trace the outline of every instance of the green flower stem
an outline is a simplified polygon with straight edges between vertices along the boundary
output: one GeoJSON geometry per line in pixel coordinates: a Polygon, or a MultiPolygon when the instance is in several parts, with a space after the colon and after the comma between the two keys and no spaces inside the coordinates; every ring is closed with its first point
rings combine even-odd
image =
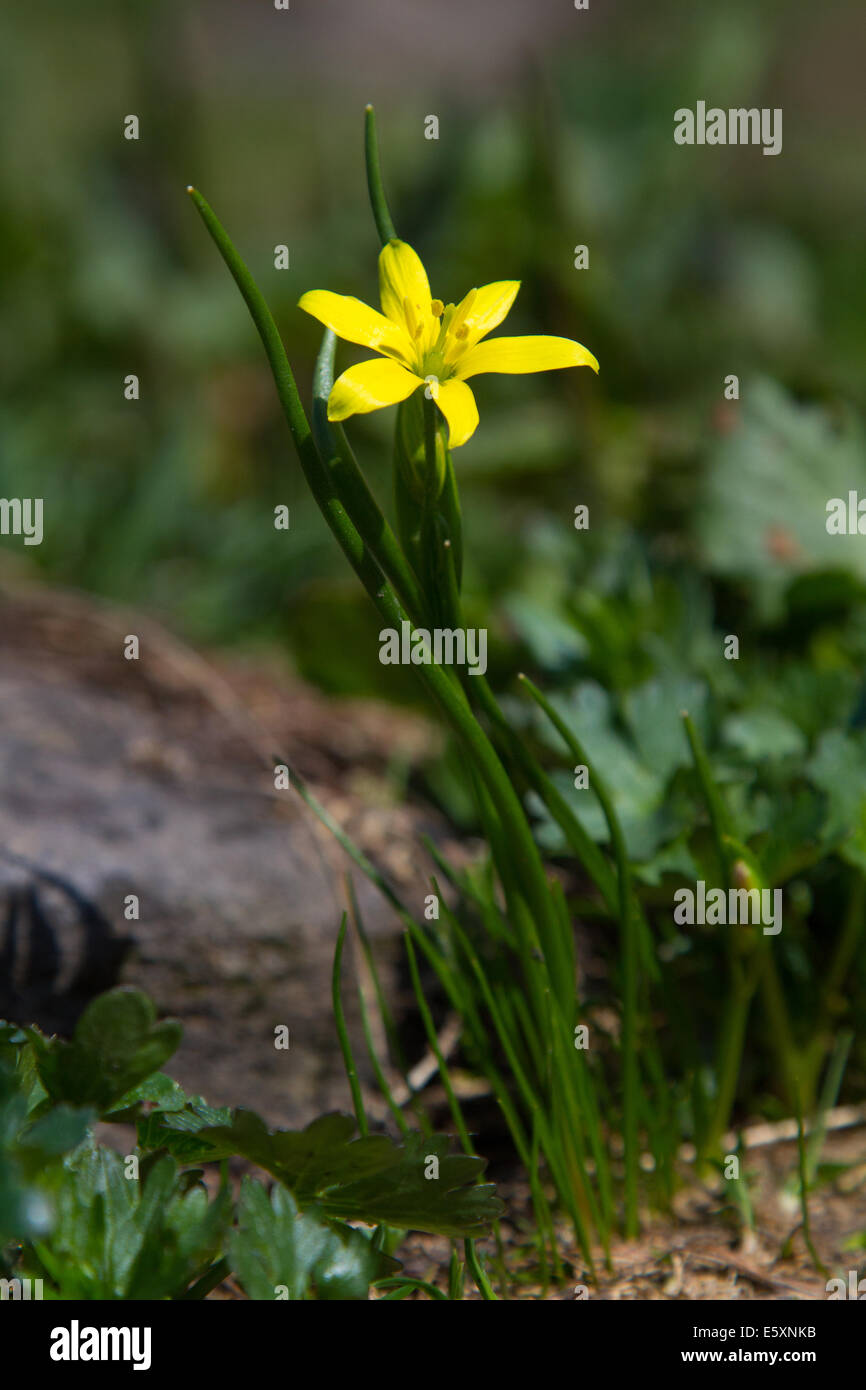
{"type": "Polygon", "coordinates": [[[396,1125],[405,1138],[411,1133],[410,1128],[394,1098],[375,1047],[369,1015],[363,990],[359,985],[358,997],[362,1026],[366,1048],[378,1086],[385,1099],[396,1125]]]}
{"type": "Polygon", "coordinates": [[[384,191],[379,156],[375,114],[373,106],[368,104],[365,111],[365,161],[369,194],[375,220],[380,239],[383,246],[389,241],[398,238],[391,217],[384,191]]]}
{"type": "Polygon", "coordinates": [[[411,935],[408,931],[404,937],[412,984],[429,1047],[435,1056],[440,1076],[449,1106],[464,1152],[471,1156],[474,1151],[457,1097],[453,1087],[450,1072],[440,1047],[434,1023],[422,987],[411,935]]]}
{"type": "Polygon", "coordinates": [[[436,405],[432,397],[427,395],[427,388],[425,388],[423,403],[424,417],[424,435],[427,487],[425,491],[425,502],[430,500],[430,489],[436,474],[436,432],[437,428],[436,405]]]}
{"type": "Polygon", "coordinates": [[[340,982],[342,954],[348,922],[347,914],[343,912],[335,950],[332,974],[332,999],[337,1030],[345,1068],[351,1091],[356,1118],[361,1136],[366,1137],[369,1132],[369,1128],[341,999],[340,982]]]}
{"type": "Polygon", "coordinates": [[[282,408],[295,444],[306,480],[328,524],[368,591],[375,593],[382,584],[381,572],[350,519],[328,471],[320,459],[280,335],[266,302],[248,269],[209,204],[197,190],[189,188],[189,193],[206,227],[240,291],[264,346],[282,408]]]}
{"type": "MultiPolygon", "coordinates": [[[[574,991],[574,977],[563,976],[558,967],[559,934],[547,932],[543,923],[538,930],[521,891],[519,876],[515,874],[509,842],[486,787],[479,777],[472,774],[476,802],[484,833],[505,897],[509,921],[513,924],[516,935],[516,946],[525,982],[531,996],[537,1030],[544,1031],[547,1019],[545,999],[546,977],[558,980],[567,1000],[573,1005],[574,991]]],[[[543,1069],[539,1066],[539,1075],[543,1075],[543,1069]]]]}
{"type": "MultiPolygon", "coordinates": [[[[443,600],[447,626],[460,628],[465,626],[455,565],[455,552],[450,537],[442,540],[442,567],[444,578],[444,589],[443,600]]],[[[461,672],[461,680],[468,697],[473,681],[486,679],[482,676],[468,677],[468,672],[461,672]]]]}
{"type": "Polygon", "coordinates": [[[723,800],[717,788],[702,740],[689,714],[683,710],[681,715],[690,747],[695,768],[707,807],[723,881],[727,890],[730,883],[731,857],[727,842],[732,833],[729,817],[723,800]]]}
{"type": "MultiPolygon", "coordinates": [[[[463,1020],[474,1045],[483,1061],[483,1071],[490,1082],[507,1124],[518,1154],[529,1176],[532,1197],[542,1238],[548,1242],[555,1265],[559,1268],[559,1258],[554,1228],[548,1205],[539,1181],[537,1155],[531,1152],[521,1119],[511,1098],[510,1091],[494,1060],[489,1032],[476,1006],[475,995],[457,961],[447,960],[433,948],[427,936],[415,923],[409,925],[410,934],[431,965],[450,1003],[463,1020]]],[[[483,975],[480,963],[462,933],[456,918],[449,910],[435,877],[431,884],[442,905],[442,910],[455,940],[464,943],[474,964],[473,969],[483,975]]],[[[495,1022],[499,1032],[513,1040],[513,1031],[496,1018],[495,1022]]],[[[530,1105],[538,1109],[537,1095],[529,1088],[530,1105]]]]}
{"type": "MultiPolygon", "coordinates": [[[[344,877],[346,891],[357,936],[373,987],[377,1005],[387,1041],[421,1130],[426,1133],[432,1132],[423,1106],[417,1103],[409,1081],[409,1068],[400,1040],[395,1020],[387,1001],[371,944],[363,921],[352,875],[347,872],[344,877]]],[[[395,1107],[389,1086],[384,1077],[373,1042],[363,986],[359,981],[358,988],[362,1025],[368,1052],[381,1090],[396,1117],[400,1112],[395,1107]]],[[[349,852],[363,861],[363,856],[349,843],[349,852]]],[[[366,875],[367,869],[363,862],[358,865],[366,875]]],[[[397,1124],[402,1127],[405,1123],[401,1114],[397,1124]]]]}
{"type": "Polygon", "coordinates": [[[866,917],[866,879],[861,872],[856,872],[853,879],[850,896],[842,929],[822,986],[822,993],[826,1004],[831,1004],[833,998],[841,989],[849,968],[855,956],[866,917]]]}
{"type": "Polygon", "coordinates": [[[441,536],[437,524],[437,410],[434,400],[426,394],[428,388],[424,388],[423,402],[424,456],[424,487],[421,508],[420,533],[421,579],[428,605],[437,625],[444,617],[440,578],[444,561],[441,536]]]}
{"type": "MultiPolygon", "coordinates": [[[[560,926],[546,956],[547,970],[540,978],[533,958],[526,954],[525,941],[532,936],[532,922],[526,920],[527,909],[511,874],[509,862],[503,855],[497,825],[491,825],[491,812],[482,787],[478,798],[486,837],[500,866],[500,878],[506,893],[510,919],[518,929],[520,957],[525,978],[530,982],[533,1008],[531,1013],[522,994],[514,995],[514,1009],[539,1082],[547,1099],[547,1112],[559,1117],[550,1139],[560,1148],[560,1159],[568,1171],[568,1180],[591,1216],[604,1241],[606,1254],[612,1207],[607,1155],[604,1149],[596,1102],[582,1051],[569,1052],[576,1010],[573,936],[564,897],[554,884],[552,889],[560,926]],[[587,1188],[582,1178],[588,1167],[582,1127],[586,1121],[602,1195],[603,1213],[598,1210],[591,1187],[587,1188]]],[[[553,1169],[553,1157],[546,1143],[545,1150],[553,1169]]]]}
{"type": "MultiPolygon", "coordinates": [[[[307,483],[328,524],[386,624],[397,629],[408,617],[351,519],[327,467],[319,455],[297,391],[295,380],[275,323],[259,288],[210,206],[197,190],[189,190],[197,209],[237,284],[262,341],[307,483]]],[[[501,762],[474,715],[456,677],[435,664],[417,666],[417,673],[451,725],[487,785],[506,833],[516,874],[525,885],[532,916],[549,941],[556,928],[548,885],[541,859],[522,808],[501,762]]]]}
{"type": "Polygon", "coordinates": [[[827,1135],[827,1116],[829,1111],[836,1103],[844,1075],[849,1052],[855,1036],[853,1031],[847,1029],[837,1035],[817,1103],[815,1121],[809,1142],[807,1160],[807,1179],[810,1186],[814,1181],[827,1135]]]}
{"type": "Polygon", "coordinates": [[[480,1263],[475,1247],[475,1242],[467,1238],[464,1242],[464,1250],[466,1258],[466,1262],[478,1289],[484,1301],[499,1301],[498,1295],[494,1291],[490,1282],[480,1263]]]}
{"type": "Polygon", "coordinates": [[[193,1285],[180,1295],[177,1301],[203,1301],[209,1293],[232,1274],[232,1268],[230,1263],[227,1259],[223,1258],[214,1263],[193,1285]]]}
{"type": "Polygon", "coordinates": [[[818,1073],[825,1053],[834,1015],[838,1008],[838,998],[850,967],[856,955],[866,919],[866,879],[861,872],[855,872],[852,880],[849,899],[839,936],[820,989],[820,1004],[813,1038],[806,1050],[804,1065],[806,1095],[814,1094],[818,1073]]]}
{"type": "MultiPolygon", "coordinates": [[[[417,424],[420,438],[417,462],[418,484],[416,497],[403,495],[397,499],[403,522],[402,530],[407,549],[420,582],[430,626],[450,626],[452,604],[450,598],[452,583],[459,589],[462,566],[462,525],[452,459],[445,438],[445,427],[434,399],[420,390],[417,424]],[[449,563],[453,569],[453,578],[447,573],[449,563]],[[449,557],[444,548],[446,541],[451,552],[449,557]]],[[[395,489],[401,491],[405,478],[400,475],[406,465],[405,446],[411,427],[408,415],[401,430],[399,423],[395,443],[395,489]]]]}
{"type": "Polygon", "coordinates": [[[823,1278],[827,1278],[829,1272],[819,1257],[813,1242],[808,1199],[809,1184],[808,1161],[805,1136],[803,1110],[801,1098],[797,1089],[795,1097],[798,1132],[798,1165],[801,1220],[804,1241],[814,1266],[823,1278]]]}
{"type": "Polygon", "coordinates": [[[463,1298],[465,1266],[458,1258],[453,1240],[449,1270],[449,1301],[461,1301],[463,1298]]]}
{"type": "Polygon", "coordinates": [[[440,508],[448,530],[447,539],[451,542],[457,590],[459,594],[462,582],[463,560],[462,525],[462,515],[452,454],[450,448],[445,447],[445,474],[440,501],[440,508]]]}
{"type": "MultiPolygon", "coordinates": [[[[466,672],[461,679],[468,698],[474,701],[490,722],[493,741],[503,759],[518,769],[529,785],[542,800],[563,831],[569,844],[601,893],[607,907],[615,915],[618,911],[618,893],[615,879],[604,856],[591,839],[553,783],[521,739],[510,727],[485,676],[479,675],[470,677],[466,672]]],[[[465,625],[451,541],[443,542],[445,550],[445,587],[449,625],[459,627],[465,625]]]]}
{"type": "MultiPolygon", "coordinates": [[[[724,940],[728,966],[728,990],[724,1005],[716,1062],[716,1094],[706,1129],[698,1144],[698,1172],[702,1169],[717,1147],[729,1123],[736,1095],[749,1012],[758,977],[753,967],[750,979],[746,976],[734,933],[728,931],[724,940]]],[[[734,855],[731,850],[732,828],[726,806],[717,787],[703,742],[689,714],[683,710],[682,717],[698,779],[708,811],[721,877],[725,890],[729,889],[734,855]]]]}
{"type": "MultiPolygon", "coordinates": [[[[594,770],[590,773],[590,783],[602,808],[611,836],[618,872],[623,999],[622,1047],[623,1069],[623,1133],[625,1152],[625,1236],[633,1239],[639,1231],[638,1195],[639,1155],[638,975],[639,955],[638,918],[633,898],[631,874],[625,841],[615,809],[603,782],[594,770]]],[[[578,762],[589,767],[586,751],[549,702],[527,677],[521,675],[520,679],[532,697],[544,712],[578,762]]]]}
{"type": "MultiPolygon", "coordinates": [[[[728,969],[728,991],[723,1010],[716,1066],[717,1090],[710,1114],[698,1145],[698,1169],[703,1168],[716,1151],[731,1121],[741,1067],[749,1014],[755,991],[760,980],[766,1010],[771,1021],[770,1033],[774,1039],[783,1084],[791,1099],[797,1084],[796,1071],[799,1061],[782,989],[767,938],[761,936],[748,963],[744,961],[742,939],[730,928],[724,937],[728,969]]],[[[726,890],[731,886],[737,861],[744,860],[759,874],[759,868],[745,846],[735,836],[730,816],[715,781],[704,745],[691,718],[684,712],[682,716],[696,771],[707,807],[723,883],[726,890]]]]}
{"type": "MultiPolygon", "coordinates": [[[[779,1073],[788,1102],[793,1105],[799,1086],[798,1077],[801,1067],[801,1061],[790,1023],[775,958],[772,952],[764,947],[761,951],[763,958],[763,969],[761,975],[761,993],[768,1020],[771,1045],[776,1054],[779,1073]]],[[[811,1091],[806,1093],[811,1101],[811,1091]]]]}
{"type": "Polygon", "coordinates": [[[619,907],[616,881],[603,854],[592,840],[550,778],[520,738],[510,727],[485,676],[473,678],[473,687],[479,706],[489,719],[494,733],[494,740],[503,752],[518,768],[528,783],[541,799],[564,833],[567,841],[600,892],[608,909],[616,915],[619,907]]]}
{"type": "Polygon", "coordinates": [[[741,1065],[747,1021],[756,982],[741,976],[731,981],[725,1003],[716,1065],[717,1091],[707,1130],[699,1147],[697,1165],[699,1173],[705,1166],[707,1161],[715,1152],[729,1124],[735,1099],[741,1065]]]}
{"type": "MultiPolygon", "coordinates": [[[[512,1101],[505,1081],[498,1069],[491,1050],[489,1031],[484,1025],[471,990],[466,988],[466,981],[453,966],[435,951],[419,926],[413,925],[411,933],[436,974],[452,1007],[458,1012],[471,1033],[475,1045],[485,1062],[485,1070],[512,1134],[517,1152],[528,1170],[530,1163],[530,1152],[522,1123],[512,1101]]],[[[457,922],[443,901],[443,911],[453,928],[457,922]]],[[[438,885],[434,878],[433,886],[441,900],[438,885]]]]}
{"type": "Polygon", "coordinates": [[[568,1209],[583,1254],[590,1269],[594,1273],[588,1233],[581,1205],[582,1189],[580,1174],[576,1175],[577,1181],[571,1181],[562,1145],[552,1131],[547,1116],[539,1103],[537,1093],[526,1074],[516,1049],[513,1029],[506,1022],[502,1012],[503,997],[498,998],[488,980],[478,956],[465,933],[456,920],[452,919],[452,929],[475,975],[527,1112],[537,1130],[540,1144],[554,1178],[558,1193],[568,1209]]]}
{"type": "Polygon", "coordinates": [[[274,761],[289,767],[289,782],[310,809],[367,877],[379,890],[406,926],[414,920],[405,905],[373,863],[357,848],[330,814],[307,787],[301,776],[287,761],[285,757],[277,755],[274,761]]]}
{"type": "MultiPolygon", "coordinates": [[[[597,881],[605,882],[609,892],[611,911],[618,911],[618,895],[616,885],[604,859],[557,791],[520,739],[512,732],[484,676],[470,676],[464,671],[461,677],[464,690],[470,700],[474,697],[489,716],[494,729],[494,741],[500,754],[518,766],[540,796],[548,787],[553,799],[562,803],[566,822],[573,821],[576,832],[571,840],[592,864],[597,881]]],[[[575,967],[573,934],[569,917],[563,900],[560,930],[551,939],[550,972],[558,993],[559,1006],[566,1016],[574,1009],[575,967]]],[[[445,617],[450,626],[460,627],[465,625],[459,590],[454,570],[453,551],[448,540],[443,545],[445,575],[444,579],[445,617]]],[[[490,844],[495,844],[493,837],[489,834],[490,844]]]]}

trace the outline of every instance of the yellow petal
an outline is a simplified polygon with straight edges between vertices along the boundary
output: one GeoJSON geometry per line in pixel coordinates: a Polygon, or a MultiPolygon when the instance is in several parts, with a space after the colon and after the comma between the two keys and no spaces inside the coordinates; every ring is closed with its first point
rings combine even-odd
{"type": "Polygon", "coordinates": [[[380,295],[383,313],[391,320],[402,327],[421,352],[426,351],[438,335],[439,324],[432,312],[432,298],[427,274],[418,254],[406,243],[394,238],[384,246],[379,257],[379,275],[380,295]]]}
{"type": "Polygon", "coordinates": [[[328,420],[339,421],[357,413],[366,413],[405,400],[422,382],[423,380],[388,358],[378,358],[363,362],[348,369],[334,383],[328,401],[328,420]]]}
{"type": "Polygon", "coordinates": [[[500,281],[481,287],[467,295],[455,311],[453,322],[467,329],[464,345],[466,351],[502,322],[510,310],[520,287],[520,281],[500,281]],[[469,309],[464,313],[464,307],[472,295],[469,309]]]}
{"type": "Polygon", "coordinates": [[[332,330],[342,339],[397,356],[403,361],[410,361],[414,353],[406,335],[399,326],[355,297],[346,296],[323,290],[315,290],[303,294],[298,306],[332,330]]]}
{"type": "Polygon", "coordinates": [[[436,395],[436,403],[447,421],[449,429],[449,445],[452,449],[461,446],[472,436],[479,422],[478,410],[472,390],[462,381],[451,379],[439,385],[436,395]]]}
{"type": "Polygon", "coordinates": [[[489,340],[479,343],[458,359],[455,368],[456,375],[463,379],[485,372],[511,374],[524,373],[587,365],[598,372],[598,361],[588,350],[578,343],[564,338],[548,336],[527,336],[489,340]]]}

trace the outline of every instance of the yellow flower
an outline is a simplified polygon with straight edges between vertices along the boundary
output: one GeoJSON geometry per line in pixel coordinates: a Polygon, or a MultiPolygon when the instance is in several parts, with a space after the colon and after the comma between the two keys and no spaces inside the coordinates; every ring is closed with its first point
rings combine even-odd
{"type": "Polygon", "coordinates": [[[478,423],[478,410],[466,378],[485,372],[513,374],[587,365],[598,371],[597,359],[583,346],[566,338],[547,336],[505,337],[484,342],[480,341],[504,320],[514,301],[521,282],[504,280],[471,290],[457,306],[432,298],[426,270],[417,254],[408,244],[396,239],[387,243],[379,255],[379,277],[382,314],[353,297],[317,289],[303,295],[298,305],[345,340],[378,350],[383,355],[349,368],[335,381],[328,400],[328,419],[335,421],[405,401],[418,387],[426,385],[448,423],[450,447],[459,447],[471,437],[478,423]]]}

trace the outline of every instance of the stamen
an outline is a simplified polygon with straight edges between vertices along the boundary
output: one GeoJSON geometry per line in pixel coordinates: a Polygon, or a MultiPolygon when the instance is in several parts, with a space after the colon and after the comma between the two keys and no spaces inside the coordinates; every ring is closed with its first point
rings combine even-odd
{"type": "Polygon", "coordinates": [[[431,311],[434,317],[441,318],[444,311],[444,303],[439,299],[433,299],[431,302],[431,311]]]}
{"type": "Polygon", "coordinates": [[[450,332],[458,336],[467,336],[468,328],[464,334],[460,334],[459,330],[463,327],[464,323],[472,308],[477,294],[477,289],[473,288],[467,294],[462,302],[456,309],[450,325],[450,332]]]}
{"type": "Polygon", "coordinates": [[[441,318],[438,336],[434,346],[434,351],[439,352],[443,350],[449,332],[450,326],[454,311],[454,305],[450,304],[445,307],[441,318]]]}

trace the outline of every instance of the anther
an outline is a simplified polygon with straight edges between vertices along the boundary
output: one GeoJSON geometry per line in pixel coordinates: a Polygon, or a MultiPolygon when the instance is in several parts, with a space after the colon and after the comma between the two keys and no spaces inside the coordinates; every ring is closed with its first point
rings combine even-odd
{"type": "Polygon", "coordinates": [[[464,322],[471,310],[477,294],[477,289],[473,288],[467,294],[464,299],[455,311],[454,316],[450,325],[450,331],[457,336],[466,336],[460,334],[460,330],[464,324],[464,322]]]}

